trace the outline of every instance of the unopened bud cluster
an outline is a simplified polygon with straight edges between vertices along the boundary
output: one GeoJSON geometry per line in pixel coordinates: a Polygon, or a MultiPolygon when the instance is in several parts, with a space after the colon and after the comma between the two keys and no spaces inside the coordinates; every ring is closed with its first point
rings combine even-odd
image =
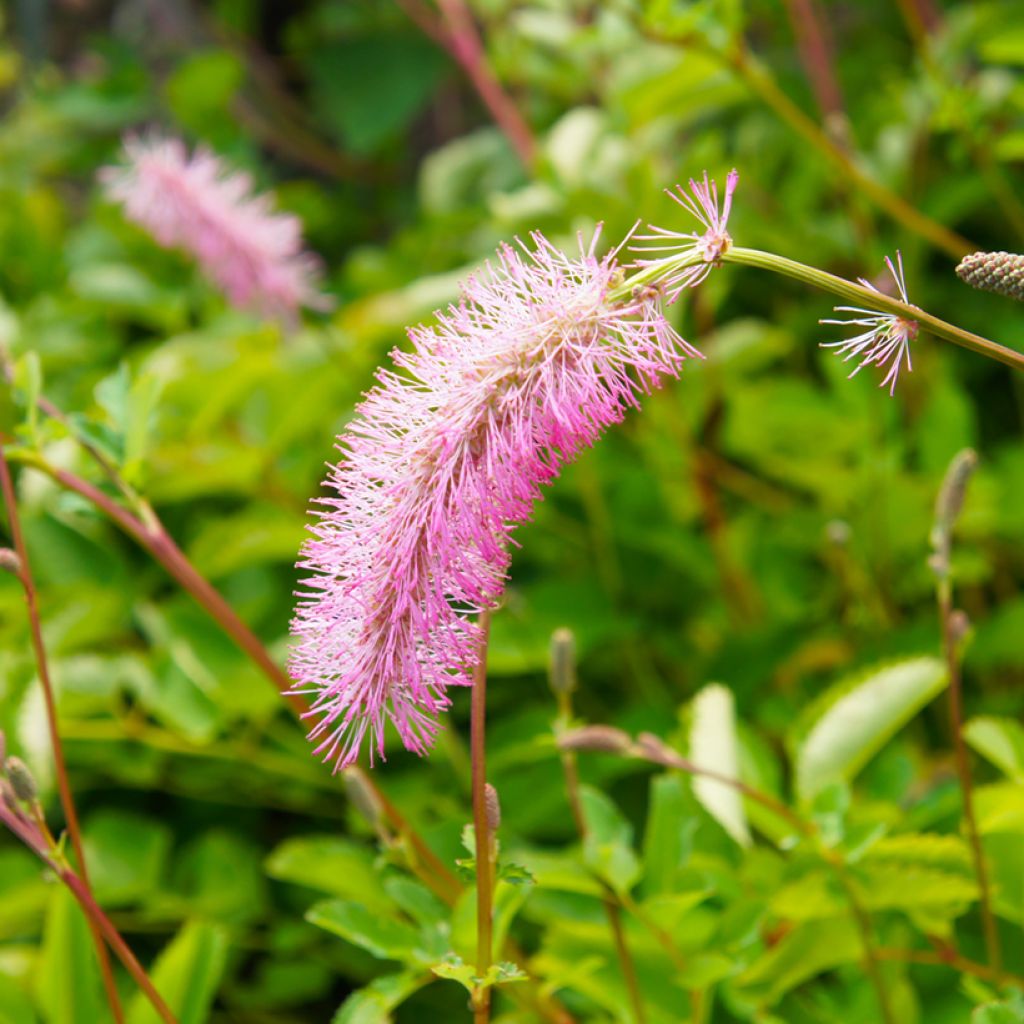
{"type": "Polygon", "coordinates": [[[965,257],[956,269],[956,273],[964,282],[977,289],[994,292],[1024,302],[1024,255],[1002,252],[976,252],[965,257]]]}

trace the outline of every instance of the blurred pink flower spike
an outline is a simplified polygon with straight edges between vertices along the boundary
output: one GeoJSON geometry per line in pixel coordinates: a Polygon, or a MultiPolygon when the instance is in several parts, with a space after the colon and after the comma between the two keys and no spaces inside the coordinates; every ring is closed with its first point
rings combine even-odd
{"type": "MultiPolygon", "coordinates": [[[[846,340],[821,343],[821,347],[832,348],[847,361],[854,359],[860,360],[848,376],[852,377],[868,364],[889,367],[880,387],[889,386],[890,396],[894,394],[902,364],[905,359],[907,371],[912,372],[910,344],[917,338],[919,323],[915,320],[858,307],[836,306],[835,311],[863,314],[859,317],[843,319],[822,319],[819,323],[867,327],[866,331],[846,340]]],[[[888,256],[885,261],[896,285],[901,302],[909,304],[901,255],[897,250],[895,266],[888,256]]],[[[860,284],[882,295],[879,289],[861,277],[860,284]]]]}
{"type": "Polygon", "coordinates": [[[100,177],[108,195],[123,206],[126,216],[149,232],[162,247],[184,249],[195,257],[205,275],[222,291],[233,306],[292,322],[302,306],[324,311],[333,304],[318,288],[320,265],[317,258],[303,249],[301,225],[296,216],[275,211],[269,195],[255,193],[250,175],[232,170],[210,150],[200,147],[190,156],[182,140],[153,135],[127,137],[124,142],[124,165],[102,169],[100,177]]]}
{"type": "Polygon", "coordinates": [[[720,210],[717,186],[705,170],[702,183],[689,179],[689,193],[677,184],[675,191],[666,190],[666,194],[700,222],[704,229],[703,233],[694,232],[684,233],[649,225],[650,235],[637,236],[637,241],[651,243],[633,247],[634,251],[665,254],[656,259],[638,259],[636,266],[654,266],[668,259],[676,260],[681,256],[691,254],[700,259],[666,275],[663,281],[668,303],[674,302],[683,290],[701,284],[710,274],[712,269],[721,265],[721,258],[732,244],[732,238],[726,230],[734,193],[738,182],[738,171],[734,168],[727,177],[724,200],[720,210]]]}
{"type": "Polygon", "coordinates": [[[432,746],[453,685],[468,685],[480,653],[481,633],[474,616],[497,605],[506,583],[512,530],[531,517],[534,503],[566,464],[668,376],[676,376],[686,357],[698,355],[663,318],[658,292],[648,288],[616,302],[607,297],[622,278],[616,252],[596,257],[599,229],[588,246],[580,237],[578,256],[568,256],[535,232],[531,246],[502,246],[495,261],[463,284],[460,302],[437,314],[436,326],[419,326],[409,331],[412,350],[392,352],[395,369],[383,369],[338,444],[342,457],[331,473],[298,565],[309,572],[298,595],[290,669],[297,693],[311,695],[315,752],[341,768],[355,761],[366,738],[371,760],[385,755],[385,727],[389,721],[407,749],[422,755],[432,746]]]}

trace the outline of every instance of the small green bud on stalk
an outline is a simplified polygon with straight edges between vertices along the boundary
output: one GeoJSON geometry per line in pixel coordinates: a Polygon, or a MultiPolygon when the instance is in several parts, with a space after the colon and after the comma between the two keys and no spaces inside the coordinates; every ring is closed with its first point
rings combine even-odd
{"type": "Polygon", "coordinates": [[[0,570],[8,572],[19,577],[21,576],[21,561],[17,554],[13,549],[2,547],[0,550],[0,570]]]}
{"type": "Polygon", "coordinates": [[[931,534],[931,541],[934,551],[929,564],[938,577],[945,578],[949,573],[953,529],[962,508],[968,483],[978,463],[977,453],[972,449],[964,449],[955,455],[951,461],[936,499],[934,524],[931,534]]]}
{"type": "Polygon", "coordinates": [[[497,791],[493,785],[488,782],[485,786],[485,800],[486,818],[488,829],[492,836],[499,830],[501,822],[501,815],[500,802],[497,791]]]}
{"type": "Polygon", "coordinates": [[[27,803],[34,803],[38,798],[38,789],[35,779],[27,765],[20,758],[11,756],[4,763],[5,771],[11,787],[17,799],[27,803]]]}
{"type": "Polygon", "coordinates": [[[549,683],[552,690],[559,697],[568,696],[576,690],[577,686],[575,642],[574,634],[568,628],[558,628],[552,635],[550,645],[549,683]]]}

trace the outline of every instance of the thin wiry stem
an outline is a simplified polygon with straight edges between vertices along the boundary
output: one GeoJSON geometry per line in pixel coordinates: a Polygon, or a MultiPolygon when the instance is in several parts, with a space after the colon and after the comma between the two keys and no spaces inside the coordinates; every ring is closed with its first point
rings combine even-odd
{"type": "MultiPolygon", "coordinates": [[[[949,323],[913,305],[819,269],[773,253],[733,245],[721,253],[722,262],[751,266],[795,279],[869,309],[891,314],[918,323],[921,328],[944,340],[1007,365],[1019,371],[1024,371],[1024,354],[949,323]]],[[[608,294],[609,302],[627,295],[634,290],[670,276],[678,269],[699,262],[700,256],[687,251],[675,259],[669,258],[645,266],[608,294]]]]}
{"type": "Polygon", "coordinates": [[[956,767],[962,796],[964,820],[979,888],[981,912],[987,956],[992,968],[998,972],[1002,967],[1002,955],[998,927],[992,907],[991,886],[974,807],[972,774],[966,745],[963,735],[964,716],[963,711],[962,676],[957,639],[954,632],[951,584],[947,576],[938,582],[937,595],[943,650],[949,678],[949,713],[956,767]]]}
{"type": "Polygon", "coordinates": [[[828,160],[848,182],[903,226],[957,259],[976,248],[971,242],[921,212],[896,193],[864,172],[849,154],[829,136],[787,96],[770,73],[741,41],[728,52],[704,46],[704,51],[717,58],[734,71],[759,99],[816,151],[828,160]]]}
{"type": "MultiPolygon", "coordinates": [[[[615,892],[606,883],[602,882],[602,904],[609,922],[617,957],[632,1009],[634,1020],[639,1024],[643,1024],[646,1018],[634,962],[627,943],[615,892]]],[[[586,841],[587,828],[579,792],[579,781],[575,753],[563,749],[560,755],[569,806],[581,843],[586,841]]]]}
{"type": "Polygon", "coordinates": [[[95,901],[89,887],[67,864],[37,826],[21,813],[15,813],[0,801],[0,821],[51,869],[72,894],[84,912],[91,927],[95,928],[108,943],[165,1024],[178,1024],[175,1017],[120,934],[95,901]]]}
{"type": "MultiPolygon", "coordinates": [[[[36,666],[44,698],[48,729],[60,799],[68,832],[83,884],[89,889],[90,882],[78,818],[69,779],[58,725],[56,704],[42,630],[37,593],[18,513],[16,496],[8,464],[0,443],[0,485],[14,549],[18,559],[18,577],[24,593],[36,666]]],[[[109,955],[101,931],[90,917],[89,922],[106,997],[116,1024],[123,1024],[124,1014],[117,988],[109,955]]]]}
{"type": "Polygon", "coordinates": [[[815,844],[825,864],[833,870],[843,889],[853,918],[861,937],[865,969],[874,988],[884,1024],[896,1024],[897,1019],[892,1008],[888,992],[879,966],[870,915],[862,903],[846,867],[840,856],[821,845],[817,828],[775,798],[738,779],[697,765],[679,754],[652,733],[642,733],[635,744],[624,745],[622,753],[643,759],[655,764],[718,781],[761,805],[791,825],[795,831],[815,844]]]}
{"type": "Polygon", "coordinates": [[[484,48],[470,11],[463,0],[437,0],[439,16],[418,0],[395,0],[407,15],[424,33],[447,52],[463,70],[497,126],[506,137],[522,163],[528,169],[533,166],[536,155],[536,143],[532,130],[512,99],[504,90],[489,65],[484,48]]]}
{"type": "MultiPolygon", "coordinates": [[[[64,487],[89,501],[151,554],[165,569],[208,613],[258,667],[279,692],[297,717],[301,718],[308,709],[308,704],[300,695],[290,692],[291,681],[271,657],[262,643],[218,592],[192,565],[164,528],[156,514],[148,505],[144,506],[145,520],[129,511],[94,485],[72,473],[54,466],[35,453],[18,451],[11,456],[49,476],[64,487]]],[[[376,793],[385,814],[395,829],[406,840],[413,863],[424,865],[431,888],[446,902],[453,903],[461,888],[458,880],[430,848],[393,803],[385,796],[371,776],[360,768],[353,767],[347,770],[361,775],[366,785],[376,793]]]]}
{"type": "MultiPolygon", "coordinates": [[[[472,801],[475,841],[477,949],[476,954],[476,974],[479,979],[485,978],[491,966],[493,953],[493,884],[492,839],[487,810],[486,781],[486,714],[487,650],[491,615],[485,610],[480,616],[481,640],[479,659],[474,671],[471,695],[471,737],[472,801]]],[[[479,985],[473,993],[474,1024],[486,1024],[490,1019],[491,985],[479,985]]]]}

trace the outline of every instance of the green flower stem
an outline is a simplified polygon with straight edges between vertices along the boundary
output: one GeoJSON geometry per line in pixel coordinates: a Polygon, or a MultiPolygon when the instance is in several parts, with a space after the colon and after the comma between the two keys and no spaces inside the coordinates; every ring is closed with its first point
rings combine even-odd
{"type": "Polygon", "coordinates": [[[1024,370],[1024,354],[957,327],[914,306],[824,271],[775,254],[747,248],[732,247],[723,256],[723,261],[766,269],[803,282],[869,309],[892,314],[916,322],[935,336],[981,355],[989,357],[1019,370],[1024,370]]]}
{"type": "MultiPolygon", "coordinates": [[[[953,325],[917,307],[817,268],[765,251],[732,246],[721,257],[723,262],[755,267],[782,275],[831,293],[861,307],[915,321],[934,336],[1024,372],[1024,354],[953,325]]],[[[609,292],[609,301],[621,300],[641,288],[649,286],[701,261],[700,254],[689,252],[674,258],[670,257],[642,268],[609,292]]]]}

